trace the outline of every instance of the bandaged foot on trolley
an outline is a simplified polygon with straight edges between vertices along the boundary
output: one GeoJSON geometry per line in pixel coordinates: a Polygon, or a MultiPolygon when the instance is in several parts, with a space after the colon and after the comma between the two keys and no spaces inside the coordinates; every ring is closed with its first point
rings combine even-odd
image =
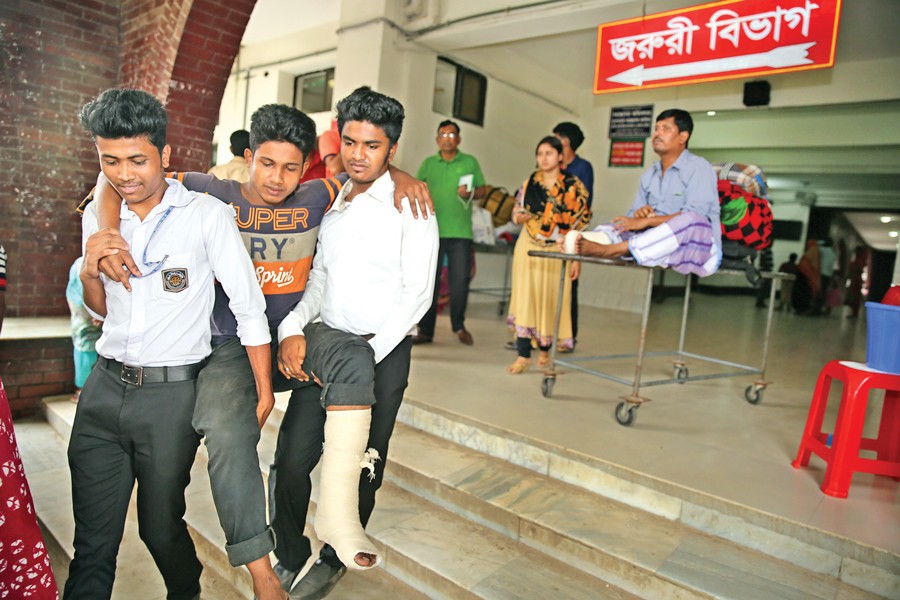
{"type": "Polygon", "coordinates": [[[664,223],[638,231],[623,230],[620,221],[631,220],[625,217],[619,217],[610,224],[603,224],[588,232],[569,232],[565,239],[564,248],[567,253],[611,259],[617,258],[634,259],[639,265],[648,267],[659,266],[667,267],[683,274],[696,274],[702,277],[713,274],[718,268],[721,261],[720,232],[713,229],[705,216],[687,211],[673,216],[664,223]]]}
{"type": "Polygon", "coordinates": [[[319,539],[333,547],[338,557],[348,568],[361,570],[370,569],[380,564],[382,558],[362,528],[359,516],[359,489],[361,468],[369,469],[370,477],[374,477],[374,462],[379,459],[377,451],[366,449],[371,419],[371,408],[347,410],[327,410],[324,431],[324,443],[320,483],[320,494],[315,517],[315,530],[319,539]]]}
{"type": "Polygon", "coordinates": [[[564,252],[569,254],[584,253],[577,250],[583,247],[583,242],[580,247],[577,243],[581,240],[600,245],[608,245],[612,243],[609,235],[602,231],[586,231],[582,232],[571,230],[566,235],[564,241],[564,252]]]}

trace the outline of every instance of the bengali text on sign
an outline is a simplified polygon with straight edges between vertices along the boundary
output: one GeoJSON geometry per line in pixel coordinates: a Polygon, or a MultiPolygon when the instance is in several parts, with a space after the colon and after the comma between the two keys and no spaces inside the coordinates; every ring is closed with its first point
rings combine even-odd
{"type": "Polygon", "coordinates": [[[609,167],[639,167],[643,166],[645,140],[612,140],[611,143],[609,163],[609,167]]]}
{"type": "Polygon", "coordinates": [[[677,85],[829,67],[833,66],[842,0],[725,0],[719,2],[601,25],[598,29],[594,90],[595,94],[677,85]]]}

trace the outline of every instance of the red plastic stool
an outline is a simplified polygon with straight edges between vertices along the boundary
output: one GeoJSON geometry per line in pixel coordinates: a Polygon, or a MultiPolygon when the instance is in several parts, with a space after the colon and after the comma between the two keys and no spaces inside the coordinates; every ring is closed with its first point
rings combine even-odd
{"type": "Polygon", "coordinates": [[[813,452],[827,463],[822,490],[825,494],[841,498],[847,497],[853,472],[864,472],[900,478],[900,375],[871,370],[863,364],[846,361],[830,361],[820,372],[797,456],[792,463],[796,469],[807,465],[813,452]],[[845,382],[831,447],[826,446],[827,434],[821,431],[831,385],[834,378],[845,382]],[[866,413],[869,391],[874,388],[886,390],[879,429],[877,438],[863,438],[862,434],[866,413]],[[876,451],[876,459],[860,458],[860,449],[876,451]]]}

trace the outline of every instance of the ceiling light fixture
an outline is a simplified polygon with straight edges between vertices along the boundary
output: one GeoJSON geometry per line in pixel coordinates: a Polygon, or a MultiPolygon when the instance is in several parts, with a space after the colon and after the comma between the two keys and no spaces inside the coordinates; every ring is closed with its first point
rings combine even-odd
{"type": "Polygon", "coordinates": [[[892,217],[890,216],[881,216],[880,219],[881,223],[882,223],[886,224],[891,222],[892,221],[892,217]]]}
{"type": "Polygon", "coordinates": [[[707,111],[707,115],[710,116],[715,116],[717,114],[716,111],[710,110],[712,111],[707,111]]]}
{"type": "Polygon", "coordinates": [[[899,235],[900,237],[900,232],[896,231],[889,231],[888,234],[889,237],[894,238],[898,238],[899,235]]]}

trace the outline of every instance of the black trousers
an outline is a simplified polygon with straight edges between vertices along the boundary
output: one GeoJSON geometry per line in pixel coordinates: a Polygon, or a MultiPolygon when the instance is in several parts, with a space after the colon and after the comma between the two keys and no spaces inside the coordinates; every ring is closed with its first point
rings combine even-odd
{"type": "MultiPolygon", "coordinates": [[[[311,555],[311,541],[303,534],[310,500],[311,488],[310,474],[321,457],[326,415],[320,400],[321,388],[313,384],[293,391],[279,431],[274,461],[269,476],[270,509],[271,525],[276,534],[277,544],[275,553],[280,564],[290,570],[300,570],[311,555]]],[[[407,337],[375,367],[375,394],[376,402],[373,406],[368,446],[377,450],[381,459],[375,463],[375,478],[370,482],[367,472],[361,472],[359,488],[359,508],[361,524],[365,527],[375,506],[375,495],[382,482],[392,432],[408,381],[412,343],[411,337],[407,337]]],[[[341,564],[331,548],[327,546],[322,551],[322,557],[336,567],[341,564]]]]}
{"type": "Polygon", "coordinates": [[[190,471],[200,439],[191,424],[195,403],[195,380],[135,386],[122,382],[117,373],[97,363],[82,389],[68,449],[68,457],[72,480],[73,508],[75,520],[74,554],[64,592],[66,600],[98,600],[110,597],[115,575],[116,559],[124,528],[129,501],[136,481],[139,532],[164,579],[170,600],[189,600],[199,594],[201,566],[183,518],[185,511],[184,491],[190,480],[190,471]]]}
{"type": "Polygon", "coordinates": [[[450,299],[450,315],[452,331],[457,332],[464,328],[472,264],[472,240],[460,238],[440,238],[434,291],[432,305],[419,322],[419,333],[430,337],[434,335],[437,313],[437,306],[442,268],[445,256],[447,256],[450,299]]]}

